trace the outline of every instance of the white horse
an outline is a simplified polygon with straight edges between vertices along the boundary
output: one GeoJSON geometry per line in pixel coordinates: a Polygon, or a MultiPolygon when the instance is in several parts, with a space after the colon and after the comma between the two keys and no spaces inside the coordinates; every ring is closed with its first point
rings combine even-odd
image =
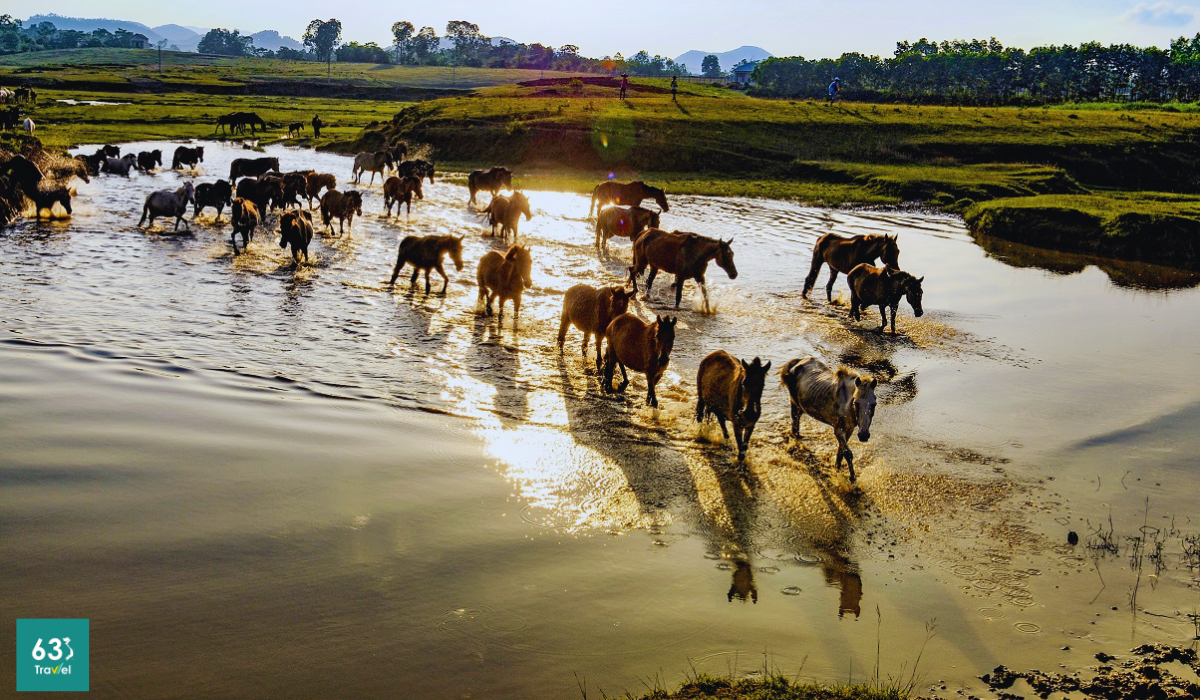
{"type": "Polygon", "coordinates": [[[32,136],[35,131],[35,125],[31,118],[25,117],[23,124],[24,128],[28,135],[32,136]]]}
{"type": "Polygon", "coordinates": [[[868,379],[845,367],[840,367],[835,371],[815,357],[788,360],[780,371],[782,382],[788,389],[791,401],[792,437],[799,437],[799,419],[804,413],[832,427],[839,445],[835,469],[840,469],[843,457],[848,465],[850,482],[855,482],[853,456],[847,442],[856,429],[860,442],[868,442],[870,435],[870,428],[876,406],[875,389],[878,381],[873,378],[868,379]]]}
{"type": "Polygon", "coordinates": [[[6,88],[0,87],[0,104],[5,104],[9,102],[13,97],[13,93],[6,88]]]}

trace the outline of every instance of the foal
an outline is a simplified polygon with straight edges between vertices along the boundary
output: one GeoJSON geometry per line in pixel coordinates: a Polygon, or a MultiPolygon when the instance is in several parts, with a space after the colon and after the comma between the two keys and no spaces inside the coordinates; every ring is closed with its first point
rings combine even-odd
{"type": "Polygon", "coordinates": [[[455,237],[451,235],[433,235],[429,236],[407,236],[400,243],[396,263],[389,284],[393,286],[401,270],[407,263],[414,267],[409,286],[414,286],[421,271],[425,272],[425,291],[427,295],[431,292],[430,271],[435,268],[444,279],[442,294],[446,292],[448,281],[442,262],[444,255],[449,253],[458,271],[462,270],[464,266],[462,258],[462,243],[464,236],[455,237]]]}

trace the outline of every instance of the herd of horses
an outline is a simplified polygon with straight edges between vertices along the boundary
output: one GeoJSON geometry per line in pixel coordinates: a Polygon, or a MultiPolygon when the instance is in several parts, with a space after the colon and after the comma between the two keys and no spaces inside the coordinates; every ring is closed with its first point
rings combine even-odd
{"type": "MultiPolygon", "coordinates": [[[[588,216],[595,212],[596,249],[604,252],[611,237],[626,237],[632,241],[632,259],[625,284],[608,286],[574,285],[564,295],[557,340],[561,352],[571,326],[582,332],[584,358],[594,337],[596,370],[604,393],[625,392],[631,371],[646,376],[648,405],[657,408],[656,387],[669,365],[679,316],[661,315],[645,321],[628,308],[644,272],[647,299],[658,271],[673,274],[674,307],[680,307],[685,282],[694,279],[701,291],[705,313],[711,309],[704,275],[711,261],[736,280],[733,241],[659,228],[662,215],[670,211],[664,191],[645,183],[605,181],[594,188],[588,216]],[[656,202],[658,211],[641,207],[646,199],[656,202]],[[619,368],[622,382],[612,386],[619,368]]],[[[207,206],[217,209],[216,224],[229,206],[233,254],[249,246],[256,230],[267,225],[268,212],[279,209],[279,247],[290,248],[296,265],[308,260],[308,248],[314,234],[313,201],[319,199],[322,224],[334,235],[333,218],[339,219],[339,236],[362,212],[363,194],[357,190],[340,191],[335,175],[311,170],[282,172],[277,157],[233,159],[227,179],[155,191],[146,196],[139,225],[152,226],[156,218],[173,219],[176,231],[192,205],[194,220],[207,206]],[[300,197],[308,197],[309,211],[303,208],[300,197]]],[[[898,237],[872,234],[847,237],[829,233],[818,239],[801,297],[808,298],[824,265],[830,268],[827,299],[839,274],[847,274],[851,293],[850,315],[859,320],[863,308],[878,304],[884,332],[889,322],[894,335],[898,306],[906,298],[918,317],[922,315],[922,278],[900,270],[898,237]]],[[[838,443],[836,469],[846,462],[851,483],[856,480],[849,441],[855,434],[866,443],[875,409],[876,380],[847,367],[831,367],[814,357],[788,360],[778,372],[790,396],[793,436],[799,438],[799,417],[805,414],[832,427],[838,443]]],[[[731,422],[739,463],[743,462],[761,410],[762,392],[772,363],[757,357],[747,361],[718,349],[702,359],[696,376],[698,422],[715,417],[726,439],[731,422]]],[[[514,241],[507,249],[487,251],[476,264],[476,281],[482,312],[502,324],[506,302],[511,302],[515,329],[524,291],[532,287],[533,256],[530,246],[514,241]]],[[[487,217],[493,235],[516,237],[519,218],[533,216],[527,195],[512,188],[512,171],[499,167],[468,174],[469,207],[487,217]],[[486,209],[477,207],[476,194],[486,191],[493,195],[486,209]]],[[[355,157],[351,176],[356,183],[368,171],[390,176],[382,183],[387,217],[393,205],[423,198],[422,180],[434,181],[433,163],[405,159],[406,149],[396,147],[355,157]]],[[[406,236],[400,243],[388,286],[394,285],[404,267],[412,266],[411,287],[424,272],[426,294],[431,293],[431,272],[441,275],[443,295],[449,282],[443,263],[448,255],[458,271],[463,271],[463,235],[406,236]]],[[[134,169],[150,172],[163,164],[160,150],[121,156],[119,146],[104,146],[94,154],[75,156],[80,177],[104,173],[126,177],[134,169]]],[[[0,175],[15,178],[35,191],[41,172],[19,155],[0,167],[0,175]]],[[[193,168],[204,160],[204,147],[179,146],[173,155],[172,168],[193,168]]],[[[63,205],[70,211],[69,195],[63,205]]]]}

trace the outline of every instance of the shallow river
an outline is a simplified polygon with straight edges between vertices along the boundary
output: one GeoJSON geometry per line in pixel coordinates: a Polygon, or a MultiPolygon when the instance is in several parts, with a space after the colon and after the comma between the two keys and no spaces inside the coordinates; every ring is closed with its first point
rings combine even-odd
{"type": "MultiPolygon", "coordinates": [[[[918,688],[979,689],[976,676],[996,666],[1083,668],[1097,651],[1119,653],[1135,642],[1191,640],[1200,599],[1200,573],[1184,565],[1184,538],[1199,533],[1200,382],[1200,277],[1134,265],[1109,265],[971,237],[957,219],[919,213],[823,211],[775,201],[674,197],[663,226],[734,238],[738,279],[709,267],[714,314],[701,315],[689,284],[658,412],[644,407],[645,383],[636,377],[625,398],[605,398],[572,330],[563,354],[555,342],[562,292],[576,282],[618,283],[631,256],[627,240],[613,239],[608,260],[595,254],[585,196],[536,192],[520,237],[533,246],[533,280],[516,330],[479,315],[473,269],[482,253],[496,248],[460,186],[438,181],[408,216],[383,219],[380,184],[365,187],[365,215],[346,237],[314,240],[312,265],[298,269],[263,230],[238,258],[209,209],[189,236],[135,228],[147,192],[177,186],[183,175],[168,172],[80,183],[74,217],[0,230],[0,617],[90,618],[92,690],[111,697],[574,697],[676,684],[691,670],[744,675],[769,670],[827,681],[909,675],[923,643],[918,688]],[[806,418],[799,444],[787,439],[787,396],[772,378],[743,477],[718,429],[693,423],[695,369],[714,348],[775,363],[813,353],[878,376],[881,399],[869,444],[855,442],[860,490],[832,470],[833,434],[806,418]],[[810,302],[799,297],[814,240],[828,231],[899,233],[902,268],[926,276],[924,317],[903,306],[896,338],[877,334],[875,310],[856,324],[818,288],[810,302]],[[386,286],[399,236],[432,233],[466,234],[464,271],[453,273],[446,296],[386,286]],[[1129,555],[1140,534],[1163,541],[1161,564],[1129,555]],[[1117,556],[1095,549],[1111,519],[1117,556]]],[[[348,178],[348,158],[276,147],[285,169],[314,168],[348,178]]],[[[223,176],[240,149],[209,144],[197,182],[223,176]]],[[[652,299],[635,304],[642,317],[668,312],[668,281],[659,276],[652,299]]],[[[12,665],[0,666],[0,687],[14,683],[12,665]]],[[[13,636],[0,634],[0,651],[12,652],[13,636]]]]}

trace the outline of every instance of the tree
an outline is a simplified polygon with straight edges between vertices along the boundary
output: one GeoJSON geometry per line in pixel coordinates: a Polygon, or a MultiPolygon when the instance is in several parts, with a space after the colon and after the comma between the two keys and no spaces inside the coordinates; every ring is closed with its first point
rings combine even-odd
{"type": "Polygon", "coordinates": [[[323,60],[327,62],[327,77],[331,72],[331,63],[334,57],[334,53],[341,40],[342,25],[338,19],[331,19],[324,22],[318,19],[314,19],[309,24],[303,36],[303,44],[311,50],[319,61],[323,60]]]}
{"type": "Polygon", "coordinates": [[[199,53],[235,56],[242,56],[253,55],[254,49],[251,36],[242,36],[238,30],[230,30],[215,28],[208,31],[196,46],[199,53]]]}
{"type": "Polygon", "coordinates": [[[454,45],[454,51],[456,62],[460,64],[470,64],[478,61],[477,52],[485,40],[480,33],[478,25],[464,21],[450,21],[446,28],[446,36],[454,45]]]}
{"type": "Polygon", "coordinates": [[[390,58],[386,51],[373,42],[362,44],[351,42],[340,47],[336,50],[336,57],[339,62],[373,63],[378,64],[391,63],[390,58]]]}
{"type": "Polygon", "coordinates": [[[391,30],[394,38],[393,46],[395,47],[396,63],[407,63],[411,61],[412,57],[412,49],[410,45],[415,31],[414,25],[410,22],[404,21],[393,23],[391,30]]]}
{"type": "Polygon", "coordinates": [[[719,58],[715,55],[710,54],[704,57],[702,63],[702,73],[705,77],[712,78],[719,78],[722,74],[719,58]]]}

